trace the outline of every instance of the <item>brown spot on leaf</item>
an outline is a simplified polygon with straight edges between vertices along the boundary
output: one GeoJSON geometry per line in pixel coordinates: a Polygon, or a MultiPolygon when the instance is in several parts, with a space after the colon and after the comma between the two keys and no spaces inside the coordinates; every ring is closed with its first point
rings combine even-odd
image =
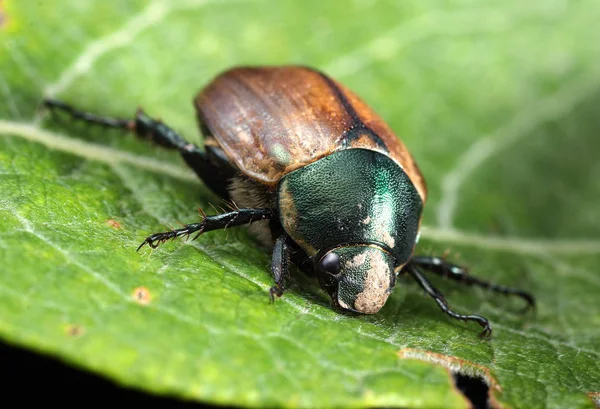
{"type": "Polygon", "coordinates": [[[106,221],[106,224],[111,227],[115,229],[121,229],[122,226],[121,225],[119,222],[113,219],[110,219],[106,221]]]}
{"type": "Polygon", "coordinates": [[[67,325],[65,330],[66,334],[70,337],[74,337],[74,338],[82,336],[85,332],[85,330],[82,326],[75,324],[71,324],[67,325]]]}
{"type": "Polygon", "coordinates": [[[151,294],[149,290],[145,287],[141,286],[134,289],[132,295],[135,301],[142,305],[147,305],[150,303],[151,299],[151,294]]]}
{"type": "Polygon", "coordinates": [[[455,357],[429,351],[410,348],[403,348],[396,353],[400,359],[415,359],[439,365],[445,368],[451,373],[457,373],[473,377],[481,377],[489,387],[489,405],[493,408],[502,408],[504,407],[497,399],[496,395],[502,392],[502,388],[491,374],[489,368],[472,362],[455,357]]]}

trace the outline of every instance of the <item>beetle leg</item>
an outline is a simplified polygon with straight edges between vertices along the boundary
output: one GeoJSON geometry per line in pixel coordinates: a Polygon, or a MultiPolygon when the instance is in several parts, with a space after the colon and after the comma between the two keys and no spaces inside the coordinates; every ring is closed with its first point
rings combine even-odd
{"type": "Polygon", "coordinates": [[[406,265],[406,271],[416,280],[419,285],[428,295],[434,299],[442,311],[451,317],[457,319],[467,322],[472,320],[484,328],[480,335],[481,337],[485,337],[491,335],[492,330],[488,320],[484,317],[477,315],[465,315],[457,313],[451,310],[444,297],[426,278],[411,261],[406,265]]]}
{"type": "Polygon", "coordinates": [[[64,102],[52,99],[43,99],[42,105],[52,111],[63,111],[75,119],[78,119],[93,124],[109,128],[113,128],[131,130],[134,125],[131,120],[127,119],[117,118],[105,116],[101,116],[88,112],[77,110],[72,106],[64,102]]]}
{"type": "Polygon", "coordinates": [[[64,102],[51,99],[45,99],[42,104],[47,108],[51,110],[63,111],[75,119],[79,119],[88,123],[110,128],[120,129],[132,132],[137,136],[155,143],[161,146],[171,149],[178,150],[182,153],[187,153],[195,150],[199,150],[199,148],[187,141],[179,135],[172,129],[158,120],[153,119],[145,114],[141,109],[138,109],[133,119],[118,118],[99,115],[92,113],[79,110],[64,102]]]}
{"type": "Polygon", "coordinates": [[[274,302],[274,296],[281,297],[286,289],[286,282],[289,277],[289,258],[290,248],[287,234],[284,233],[276,239],[273,249],[272,257],[271,272],[275,281],[275,285],[270,288],[269,294],[271,302],[274,302]]]}
{"type": "Polygon", "coordinates": [[[212,230],[225,229],[228,227],[249,224],[255,221],[269,219],[274,216],[272,209],[237,209],[239,210],[212,216],[204,216],[203,220],[199,223],[194,223],[186,225],[179,229],[153,234],[145,239],[138,248],[138,251],[146,244],[152,248],[156,248],[161,244],[170,239],[174,239],[183,236],[188,236],[196,232],[199,232],[194,236],[193,240],[197,239],[202,234],[212,230]]]}
{"type": "Polygon", "coordinates": [[[133,119],[118,118],[99,115],[92,113],[79,110],[68,104],[61,101],[46,98],[43,102],[43,106],[53,111],[61,111],[66,113],[75,119],[78,119],[88,123],[105,127],[125,130],[133,133],[137,136],[142,139],[148,140],[167,149],[178,150],[192,169],[203,179],[203,165],[206,161],[204,152],[194,144],[187,141],[171,128],[159,121],[152,118],[147,115],[140,109],[138,109],[133,119]]]}
{"type": "Polygon", "coordinates": [[[519,289],[496,284],[485,281],[473,276],[469,275],[466,268],[450,263],[439,257],[421,256],[416,256],[411,259],[411,263],[415,264],[429,271],[467,285],[475,285],[500,294],[507,295],[515,295],[524,299],[527,303],[527,308],[535,308],[535,298],[529,293],[519,289]]]}

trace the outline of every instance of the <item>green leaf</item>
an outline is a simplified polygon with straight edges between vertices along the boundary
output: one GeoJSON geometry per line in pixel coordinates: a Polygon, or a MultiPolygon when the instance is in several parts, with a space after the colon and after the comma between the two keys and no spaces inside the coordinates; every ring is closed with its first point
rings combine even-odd
{"type": "Polygon", "coordinates": [[[379,1],[328,2],[238,1],[119,2],[6,0],[0,3],[0,265],[0,336],[6,341],[51,354],[132,387],[210,402],[249,406],[386,406],[415,408],[468,407],[468,401],[456,390],[446,369],[483,377],[489,382],[494,406],[529,408],[592,408],[600,390],[600,216],[599,152],[600,43],[597,39],[600,3],[592,1],[379,1]],[[298,63],[319,67],[355,90],[382,115],[409,146],[428,181],[429,192],[419,253],[440,255],[449,248],[451,260],[469,265],[473,274],[535,293],[538,313],[522,315],[520,302],[434,279],[456,311],[479,313],[490,318],[495,332],[491,341],[477,338],[478,326],[451,320],[406,277],[378,315],[353,317],[336,313],[313,281],[295,273],[292,288],[272,306],[268,301],[270,257],[243,228],[209,233],[194,242],[172,242],[155,251],[134,252],[144,237],[174,223],[198,221],[197,206],[209,209],[220,201],[187,170],[179,157],[122,134],[50,118],[35,108],[43,95],[54,96],[96,113],[129,117],[139,105],[199,143],[191,98],[217,73],[233,65],[298,63]]]}

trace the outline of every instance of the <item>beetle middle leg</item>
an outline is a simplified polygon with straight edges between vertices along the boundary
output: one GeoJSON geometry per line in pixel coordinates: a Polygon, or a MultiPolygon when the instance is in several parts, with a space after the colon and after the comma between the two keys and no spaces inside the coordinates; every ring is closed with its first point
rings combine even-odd
{"type": "Polygon", "coordinates": [[[480,335],[481,337],[485,337],[491,335],[492,330],[488,320],[484,317],[479,315],[465,315],[457,313],[451,310],[444,297],[426,278],[411,261],[406,266],[404,270],[408,272],[417,282],[422,289],[431,297],[436,301],[441,310],[451,317],[457,319],[464,321],[473,321],[475,322],[484,328],[480,335]]]}
{"type": "Polygon", "coordinates": [[[289,277],[290,257],[290,246],[287,234],[283,233],[275,240],[272,256],[271,272],[276,283],[270,289],[269,294],[271,302],[273,302],[275,296],[280,297],[282,296],[286,288],[287,281],[289,277]]]}
{"type": "Polygon", "coordinates": [[[422,268],[441,276],[445,277],[470,286],[475,285],[500,294],[507,295],[514,295],[520,297],[525,300],[527,304],[527,308],[531,308],[535,307],[535,298],[529,293],[519,289],[496,284],[485,281],[473,276],[469,275],[466,268],[450,263],[439,257],[423,256],[416,256],[411,259],[411,263],[415,264],[422,268]]]}
{"type": "Polygon", "coordinates": [[[196,233],[194,240],[204,233],[212,230],[225,229],[229,227],[249,224],[255,221],[270,219],[274,214],[272,209],[239,209],[230,212],[212,216],[204,216],[203,220],[199,223],[188,224],[181,228],[165,232],[157,233],[153,234],[145,239],[137,249],[138,251],[146,244],[152,248],[156,248],[161,244],[168,240],[190,235],[196,233]]]}

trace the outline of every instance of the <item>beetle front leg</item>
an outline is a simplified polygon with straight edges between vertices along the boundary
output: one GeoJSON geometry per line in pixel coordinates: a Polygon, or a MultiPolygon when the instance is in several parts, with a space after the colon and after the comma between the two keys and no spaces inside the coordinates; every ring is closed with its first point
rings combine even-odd
{"type": "Polygon", "coordinates": [[[270,288],[269,294],[271,302],[274,302],[274,296],[281,297],[285,291],[287,279],[289,278],[289,262],[290,248],[287,235],[284,233],[276,239],[273,249],[272,257],[271,272],[275,281],[275,285],[270,288]]]}
{"type": "Polygon", "coordinates": [[[467,285],[475,285],[500,294],[507,295],[514,295],[520,297],[525,300],[527,304],[527,308],[531,308],[535,307],[535,298],[529,293],[519,289],[496,284],[485,281],[473,276],[469,275],[466,268],[450,263],[439,257],[421,256],[416,256],[411,259],[411,263],[415,264],[429,271],[467,285]]]}
{"type": "Polygon", "coordinates": [[[189,235],[198,232],[193,239],[197,239],[203,233],[213,230],[224,229],[228,227],[237,226],[251,223],[255,221],[270,219],[274,214],[271,209],[238,209],[238,210],[213,216],[204,216],[203,220],[199,223],[195,223],[186,225],[182,228],[160,233],[156,233],[146,238],[137,249],[138,251],[146,244],[152,248],[156,248],[167,240],[189,235]]]}
{"type": "Polygon", "coordinates": [[[451,310],[442,294],[428,281],[411,261],[404,269],[416,280],[419,285],[428,295],[434,299],[442,311],[451,317],[457,319],[467,322],[472,320],[484,328],[480,335],[481,337],[485,337],[491,335],[492,330],[488,320],[484,317],[477,315],[465,315],[457,313],[451,310]]]}

